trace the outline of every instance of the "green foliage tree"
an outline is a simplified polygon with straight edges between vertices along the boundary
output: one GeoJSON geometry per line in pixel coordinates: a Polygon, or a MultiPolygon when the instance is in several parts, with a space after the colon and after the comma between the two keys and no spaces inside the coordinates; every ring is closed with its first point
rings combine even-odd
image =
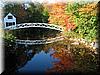
{"type": "Polygon", "coordinates": [[[69,4],[71,3],[67,4],[66,10],[66,14],[71,16],[70,19],[70,20],[74,21],[77,27],[76,28],[74,31],[75,32],[79,34],[80,34],[81,37],[85,39],[89,42],[93,41],[94,40],[95,40],[97,32],[97,22],[96,15],[94,15],[94,11],[96,14],[95,10],[96,12],[95,3],[87,3],[81,4],[77,3],[69,4]]]}
{"type": "Polygon", "coordinates": [[[14,46],[15,45],[15,41],[16,37],[12,34],[8,32],[5,32],[4,37],[3,36],[5,46],[9,47],[10,46],[14,46]]]}
{"type": "Polygon", "coordinates": [[[29,22],[33,22],[46,23],[48,22],[48,17],[49,17],[47,13],[48,13],[47,10],[44,10],[44,6],[42,4],[38,3],[32,4],[34,3],[30,3],[29,5],[29,9],[28,7],[26,11],[27,13],[27,17],[29,21],[29,22]]]}

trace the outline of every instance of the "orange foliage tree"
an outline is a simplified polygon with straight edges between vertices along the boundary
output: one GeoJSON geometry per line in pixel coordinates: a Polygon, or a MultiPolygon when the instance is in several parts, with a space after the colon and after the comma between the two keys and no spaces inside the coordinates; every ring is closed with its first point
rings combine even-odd
{"type": "Polygon", "coordinates": [[[66,30],[71,30],[75,29],[75,24],[74,23],[69,21],[69,16],[65,14],[65,12],[66,4],[64,3],[55,3],[53,4],[49,4],[48,6],[49,16],[49,20],[48,18],[49,23],[51,23],[59,25],[65,27],[66,30]]]}

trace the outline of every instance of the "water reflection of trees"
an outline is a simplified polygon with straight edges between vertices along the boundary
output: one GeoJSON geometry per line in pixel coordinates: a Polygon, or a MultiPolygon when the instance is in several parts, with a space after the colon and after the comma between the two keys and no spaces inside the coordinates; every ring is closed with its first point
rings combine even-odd
{"type": "MultiPolygon", "coordinates": [[[[17,63],[16,61],[17,68],[21,68],[22,67],[30,60],[32,59],[30,58],[33,58],[35,54],[39,53],[42,49],[43,50],[44,45],[34,45],[30,46],[30,45],[26,47],[21,45],[17,48],[16,47],[16,51],[17,63]]],[[[44,51],[47,53],[49,51],[44,51]]]]}
{"type": "Polygon", "coordinates": [[[46,44],[46,49],[49,45],[50,46],[56,50],[56,53],[52,55],[56,58],[58,58],[62,60],[58,63],[54,63],[54,67],[46,72],[48,73],[46,74],[49,74],[57,72],[62,74],[65,73],[74,72],[72,73],[81,72],[83,73],[86,72],[84,73],[89,72],[97,72],[97,64],[98,66],[97,62],[98,58],[97,56],[99,56],[93,52],[91,48],[88,48],[86,47],[82,44],[76,45],[72,45],[71,42],[73,41],[70,41],[66,39],[66,40],[61,41],[57,42],[47,45],[46,44]]]}

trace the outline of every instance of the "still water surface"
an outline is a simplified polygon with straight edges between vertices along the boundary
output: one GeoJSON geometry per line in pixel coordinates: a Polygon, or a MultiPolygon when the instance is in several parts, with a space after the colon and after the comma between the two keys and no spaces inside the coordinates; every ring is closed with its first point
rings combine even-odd
{"type": "MultiPolygon", "coordinates": [[[[47,51],[49,52],[46,52],[42,50],[34,55],[31,59],[32,60],[28,60],[26,64],[22,67],[18,69],[18,73],[35,73],[40,72],[44,73],[49,69],[53,67],[53,63],[58,62],[61,60],[57,58],[55,58],[51,55],[56,52],[54,51],[56,50],[53,50],[52,48],[47,51]]],[[[27,56],[31,56],[32,52],[31,54],[32,50],[31,50],[27,52],[27,56]]]]}

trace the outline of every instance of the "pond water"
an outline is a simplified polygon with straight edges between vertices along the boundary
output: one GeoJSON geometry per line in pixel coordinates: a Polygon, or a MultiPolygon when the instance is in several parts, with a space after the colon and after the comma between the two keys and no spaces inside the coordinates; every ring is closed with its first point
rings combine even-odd
{"type": "Polygon", "coordinates": [[[16,72],[19,74],[23,74],[30,75],[30,72],[33,75],[37,75],[37,73],[47,74],[47,75],[50,74],[55,73],[53,72],[60,74],[58,73],[74,72],[87,72],[92,71],[96,72],[97,64],[97,55],[95,55],[91,50],[90,52],[90,48],[88,48],[82,45],[83,44],[77,45],[74,46],[69,43],[58,42],[56,43],[44,45],[40,45],[28,46],[26,47],[22,45],[20,45],[16,48],[15,49],[14,55],[15,53],[16,55],[17,60],[16,62],[17,68],[16,72]]]}
{"type": "Polygon", "coordinates": [[[44,73],[49,69],[53,67],[53,63],[58,62],[61,60],[57,58],[55,58],[51,55],[56,52],[54,51],[56,50],[54,50],[51,48],[46,52],[42,50],[39,51],[41,52],[36,52],[33,57],[32,55],[33,55],[32,52],[32,50],[29,50],[27,53],[27,57],[30,57],[32,56],[32,58],[29,60],[27,62],[24,66],[19,68],[17,71],[19,73],[33,73],[31,74],[42,72],[40,73],[44,73]]]}

